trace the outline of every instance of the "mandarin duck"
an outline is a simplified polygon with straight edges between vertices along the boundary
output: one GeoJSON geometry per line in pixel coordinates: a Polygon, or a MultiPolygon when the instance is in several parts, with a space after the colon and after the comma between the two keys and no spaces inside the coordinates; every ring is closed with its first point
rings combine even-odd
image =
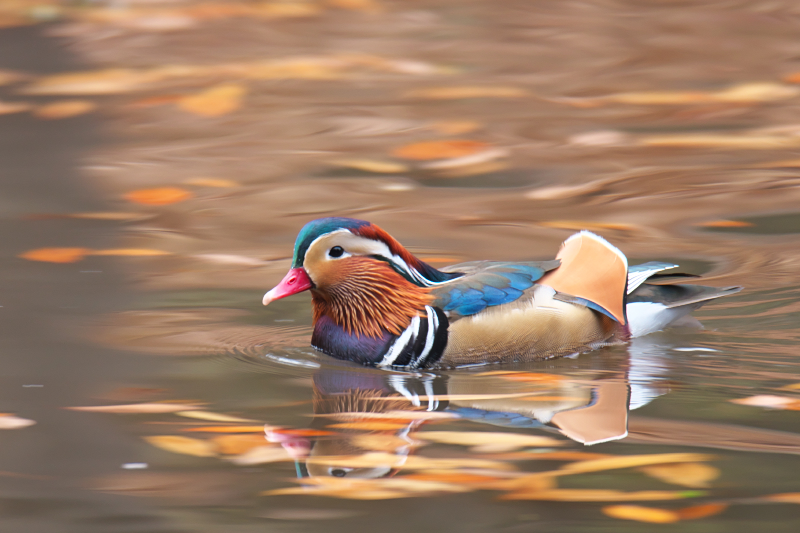
{"type": "Polygon", "coordinates": [[[666,284],[682,277],[662,273],[678,265],[656,262],[629,267],[625,254],[599,236],[584,230],[566,239],[554,260],[533,262],[475,261],[437,269],[415,257],[387,232],[367,221],[331,216],[306,223],[296,239],[292,267],[280,283],[264,295],[263,304],[308,290],[312,294],[313,322],[312,347],[332,357],[365,365],[410,370],[455,367],[478,364],[533,361],[580,353],[663,329],[712,299],[738,292],[742,287],[717,288],[683,284],[666,284]]]}

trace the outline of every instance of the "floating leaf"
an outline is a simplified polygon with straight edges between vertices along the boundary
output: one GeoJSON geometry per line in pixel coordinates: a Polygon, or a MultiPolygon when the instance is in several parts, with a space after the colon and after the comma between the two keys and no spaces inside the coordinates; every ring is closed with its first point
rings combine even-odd
{"type": "Polygon", "coordinates": [[[521,491],[509,493],[499,498],[505,500],[531,500],[554,501],[589,502],[639,501],[654,501],[684,499],[704,495],[698,491],[647,491],[627,492],[614,490],[596,489],[553,489],[549,490],[521,491]]]}
{"type": "Polygon", "coordinates": [[[719,477],[720,471],[715,467],[701,463],[677,463],[673,464],[652,465],[640,468],[641,471],[650,476],[670,484],[679,485],[692,488],[705,488],[709,486],[709,482],[719,477]]]}
{"type": "Polygon", "coordinates": [[[32,105],[27,103],[21,102],[6,102],[0,101],[0,115],[11,114],[27,111],[32,108],[32,105]]]}
{"type": "Polygon", "coordinates": [[[143,438],[150,444],[158,448],[175,453],[201,457],[211,457],[216,456],[214,444],[208,441],[180,436],[167,436],[149,436],[143,438]]]}
{"type": "Polygon", "coordinates": [[[523,382],[528,383],[538,383],[549,384],[562,382],[565,378],[562,376],[556,374],[525,372],[515,372],[511,373],[502,373],[502,379],[509,381],[523,382]]]}
{"type": "Polygon", "coordinates": [[[791,384],[780,387],[780,390],[795,391],[800,391],[800,383],[793,383],[795,384],[791,384]]]}
{"type": "Polygon", "coordinates": [[[352,429],[368,431],[389,431],[402,429],[408,426],[404,423],[394,423],[386,421],[355,421],[353,422],[347,422],[331,424],[328,427],[340,429],[352,429]]]}
{"type": "Polygon", "coordinates": [[[367,172],[382,173],[399,173],[406,172],[410,169],[405,165],[397,163],[383,161],[362,159],[346,159],[344,160],[340,160],[332,161],[331,164],[338,166],[360,170],[367,172]]]}
{"type": "Polygon", "coordinates": [[[679,509],[675,511],[681,520],[690,520],[703,518],[715,515],[720,513],[727,509],[728,505],[719,503],[708,504],[695,506],[679,509]]]}
{"type": "Polygon", "coordinates": [[[37,423],[33,420],[27,419],[4,413],[0,413],[0,429],[19,429],[31,426],[37,423]]]}
{"type": "Polygon", "coordinates": [[[757,395],[746,398],[730,400],[730,402],[741,405],[762,407],[771,409],[792,410],[800,410],[800,398],[771,395],[757,395]]]}
{"type": "Polygon", "coordinates": [[[322,477],[316,477],[303,480],[309,486],[266,491],[261,494],[266,495],[308,494],[358,500],[374,500],[416,497],[440,493],[451,493],[470,492],[473,488],[463,485],[411,479],[401,477],[391,478],[369,479],[322,477]]]}
{"type": "Polygon", "coordinates": [[[432,170],[446,170],[463,169],[463,167],[477,167],[481,165],[479,170],[475,173],[482,173],[499,170],[500,167],[489,167],[484,164],[502,158],[508,157],[509,151],[503,148],[489,148],[476,153],[459,157],[455,157],[422,164],[421,168],[432,170]]]}
{"type": "Polygon", "coordinates": [[[420,439],[439,443],[472,446],[474,451],[487,453],[508,451],[524,447],[555,447],[563,445],[562,442],[549,437],[511,433],[479,432],[428,431],[415,433],[414,437],[420,439]]]}
{"type": "Polygon", "coordinates": [[[781,493],[779,494],[775,494],[762,497],[762,499],[775,502],[786,503],[796,503],[800,504],[800,493],[781,493]]]}
{"type": "Polygon", "coordinates": [[[602,509],[603,513],[610,517],[627,520],[632,520],[651,523],[671,523],[679,521],[680,519],[676,512],[669,510],[638,506],[634,505],[615,505],[613,506],[607,506],[602,509]]]}
{"type": "Polygon", "coordinates": [[[233,180],[217,178],[198,177],[185,180],[184,184],[202,187],[225,188],[231,188],[239,186],[240,184],[233,180]]]}
{"type": "Polygon", "coordinates": [[[467,458],[462,459],[440,458],[430,458],[417,456],[397,455],[379,452],[370,452],[361,455],[347,456],[312,456],[307,459],[308,463],[330,466],[338,466],[354,468],[373,468],[387,466],[400,467],[412,470],[464,468],[475,468],[505,470],[512,468],[507,464],[502,462],[467,458]]]}
{"type": "Polygon", "coordinates": [[[155,402],[153,403],[146,403],[98,406],[67,407],[67,409],[79,411],[128,414],[135,413],[145,413],[149,414],[166,413],[174,413],[198,408],[198,405],[183,403],[166,403],[155,402]]]}
{"type": "Polygon", "coordinates": [[[197,410],[187,410],[176,412],[177,416],[217,422],[225,422],[240,423],[255,422],[255,420],[241,418],[207,411],[197,410]]]}
{"type": "Polygon", "coordinates": [[[475,121],[465,120],[453,120],[449,121],[442,121],[431,124],[430,128],[440,133],[447,135],[459,135],[475,131],[481,128],[481,124],[475,121]]]}
{"type": "Polygon", "coordinates": [[[446,100],[476,98],[518,98],[528,96],[529,92],[522,88],[507,86],[455,86],[453,87],[444,87],[423,89],[412,91],[406,96],[414,98],[441,100],[446,100]]]}
{"type": "Polygon", "coordinates": [[[677,463],[685,462],[692,463],[707,461],[713,459],[713,456],[703,454],[689,453],[667,453],[663,454],[649,454],[625,456],[619,456],[583,461],[574,462],[563,466],[561,471],[567,473],[578,473],[595,472],[616,469],[646,466],[658,464],[677,463]]]}
{"type": "Polygon", "coordinates": [[[89,248],[45,248],[30,250],[19,255],[21,258],[32,261],[59,263],[72,263],[82,260],[88,254],[92,252],[89,248]]]}
{"type": "Polygon", "coordinates": [[[319,414],[314,416],[333,418],[339,420],[378,419],[405,420],[403,421],[420,420],[443,420],[459,418],[457,414],[445,412],[421,411],[389,411],[385,412],[349,412],[325,414],[319,414]]]}
{"type": "Polygon", "coordinates": [[[160,188],[142,189],[129,192],[124,195],[125,199],[137,203],[147,205],[166,205],[185,201],[193,196],[191,192],[185,189],[176,187],[158,187],[160,188]]]}
{"type": "Polygon", "coordinates": [[[398,148],[393,151],[393,155],[400,158],[420,161],[440,159],[457,158],[472,155],[480,152],[490,147],[488,143],[479,141],[465,140],[444,140],[440,141],[430,141],[411,144],[398,148]]]}
{"type": "Polygon", "coordinates": [[[238,455],[243,454],[254,448],[267,445],[262,429],[262,433],[257,435],[251,434],[244,434],[222,435],[214,437],[211,440],[214,444],[218,453],[226,455],[238,455]]]}
{"type": "Polygon", "coordinates": [[[210,88],[197,94],[192,95],[181,98],[177,103],[178,107],[183,110],[201,116],[214,117],[224,115],[236,110],[240,107],[246,91],[246,87],[235,84],[225,84],[210,88]]]}
{"type": "Polygon", "coordinates": [[[85,114],[94,110],[96,106],[93,102],[85,100],[65,100],[44,105],[35,109],[34,114],[36,117],[44,119],[63,119],[85,114]]]}
{"type": "Polygon", "coordinates": [[[800,146],[800,137],[795,136],[760,133],[733,134],[680,134],[644,136],[638,140],[638,144],[644,146],[667,147],[712,148],[735,149],[771,149],[794,148],[800,146]]]}

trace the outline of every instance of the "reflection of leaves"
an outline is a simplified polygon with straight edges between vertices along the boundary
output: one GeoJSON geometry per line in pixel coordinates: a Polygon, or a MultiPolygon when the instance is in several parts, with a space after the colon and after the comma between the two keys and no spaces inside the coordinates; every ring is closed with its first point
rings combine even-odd
{"type": "Polygon", "coordinates": [[[196,410],[186,410],[175,413],[179,416],[203,420],[219,422],[226,422],[239,423],[256,422],[253,420],[206,411],[196,410]]]}
{"type": "Polygon", "coordinates": [[[416,456],[400,456],[388,453],[376,452],[371,452],[366,454],[351,456],[314,456],[307,459],[308,463],[330,466],[337,466],[353,468],[373,468],[392,465],[396,467],[412,470],[470,468],[493,469],[498,470],[506,470],[513,468],[506,463],[486,460],[466,458],[431,458],[416,456]]]}
{"type": "Polygon", "coordinates": [[[146,413],[150,414],[165,413],[174,413],[198,408],[196,404],[178,403],[156,403],[145,403],[117,405],[95,406],[67,407],[71,410],[93,412],[126,414],[135,413],[146,413]]]}
{"type": "Polygon", "coordinates": [[[10,114],[23,112],[31,109],[32,105],[27,103],[21,102],[6,102],[0,101],[0,115],[10,114]]]}
{"type": "Polygon", "coordinates": [[[649,454],[625,456],[619,456],[575,462],[563,466],[561,471],[571,473],[578,473],[595,472],[616,469],[645,466],[659,464],[678,463],[685,462],[692,463],[706,461],[713,459],[713,456],[704,454],[688,453],[667,453],[665,454],[649,454]]]}
{"type": "Polygon", "coordinates": [[[160,188],[143,189],[131,191],[124,195],[125,199],[135,203],[147,205],[166,205],[185,201],[193,196],[191,192],[185,189],[177,187],[158,187],[160,188]]]}
{"type": "Polygon", "coordinates": [[[27,419],[4,413],[0,413],[0,429],[18,429],[28,427],[37,423],[33,420],[27,419]]]}
{"type": "Polygon", "coordinates": [[[800,504],[800,493],[783,493],[779,494],[775,494],[766,496],[761,499],[775,502],[786,503],[795,503],[800,504]]]}
{"type": "Polygon", "coordinates": [[[451,87],[443,87],[423,89],[413,91],[406,95],[412,98],[417,98],[439,100],[448,100],[474,98],[517,98],[527,96],[529,93],[524,89],[516,87],[504,86],[455,86],[451,87]]]}
{"type": "Polygon", "coordinates": [[[240,107],[246,91],[245,87],[235,84],[225,84],[207,89],[199,93],[181,98],[177,103],[179,108],[183,110],[197,115],[211,117],[220,116],[234,111],[240,107]]]}
{"type": "Polygon", "coordinates": [[[717,478],[721,472],[718,469],[712,466],[700,463],[680,463],[676,464],[668,464],[647,466],[640,469],[644,473],[667,483],[684,486],[692,488],[705,488],[709,486],[709,482],[717,478]]]}
{"type": "Polygon", "coordinates": [[[39,107],[34,111],[34,115],[39,118],[46,119],[61,119],[68,118],[84,114],[94,110],[97,106],[93,103],[86,100],[65,100],[44,105],[39,107]]]}
{"type": "Polygon", "coordinates": [[[788,410],[800,410],[800,398],[783,396],[769,395],[757,395],[746,398],[730,400],[732,402],[740,405],[753,406],[775,409],[788,410]]]}
{"type": "Polygon", "coordinates": [[[555,501],[590,502],[629,501],[653,501],[681,499],[701,496],[704,493],[697,491],[647,491],[627,492],[615,490],[597,489],[555,489],[549,490],[520,491],[507,494],[499,498],[505,500],[532,500],[555,501]]]}
{"type": "Polygon", "coordinates": [[[151,436],[145,437],[145,441],[158,448],[175,453],[201,457],[211,457],[216,456],[215,447],[213,443],[208,441],[180,436],[162,435],[164,436],[151,436]]]}
{"type": "Polygon", "coordinates": [[[638,506],[634,505],[622,505],[608,506],[603,508],[603,513],[609,516],[621,519],[652,523],[671,523],[683,520],[699,519],[718,514],[726,509],[728,505],[715,503],[689,507],[676,510],[670,510],[638,506]]]}
{"type": "Polygon", "coordinates": [[[32,261],[59,263],[73,263],[81,260],[92,251],[86,248],[44,248],[27,251],[19,255],[19,257],[32,261]]]}
{"type": "Polygon", "coordinates": [[[281,445],[274,446],[263,444],[262,438],[262,445],[251,448],[245,452],[234,456],[224,458],[230,462],[242,466],[261,464],[283,461],[292,459],[286,450],[281,445]]]}
{"type": "Polygon", "coordinates": [[[268,491],[261,493],[265,495],[282,495],[301,494],[327,496],[346,499],[365,500],[373,500],[417,497],[440,493],[451,493],[468,492],[474,489],[461,484],[449,483],[402,478],[354,479],[327,477],[317,477],[303,480],[306,486],[268,491]]]}
{"type": "Polygon", "coordinates": [[[409,170],[407,166],[397,163],[376,160],[360,159],[346,159],[333,161],[331,163],[337,166],[356,169],[366,172],[383,173],[397,173],[406,172],[409,170]]]}
{"type": "Polygon", "coordinates": [[[524,447],[554,447],[564,445],[562,442],[549,437],[509,433],[483,432],[461,432],[439,431],[427,431],[414,434],[414,438],[447,444],[455,444],[469,446],[474,446],[473,450],[479,452],[499,452],[508,451],[524,447]]]}
{"type": "Polygon", "coordinates": [[[221,433],[229,434],[242,433],[264,433],[265,429],[265,425],[260,425],[256,426],[209,426],[189,428],[184,429],[183,431],[190,432],[221,433]]]}
{"type": "Polygon", "coordinates": [[[226,188],[230,188],[239,186],[239,183],[233,180],[220,178],[198,177],[196,178],[191,178],[184,181],[185,184],[201,187],[226,188]]]}

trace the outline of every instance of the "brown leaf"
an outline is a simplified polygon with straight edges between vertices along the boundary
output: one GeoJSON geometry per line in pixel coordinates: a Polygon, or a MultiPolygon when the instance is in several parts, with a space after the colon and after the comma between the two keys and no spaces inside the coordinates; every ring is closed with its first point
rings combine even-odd
{"type": "Polygon", "coordinates": [[[183,110],[200,116],[213,117],[224,115],[236,110],[241,106],[246,90],[245,86],[234,84],[224,84],[207,89],[199,93],[181,98],[177,103],[178,107],[183,110]]]}
{"type": "Polygon", "coordinates": [[[68,118],[84,114],[92,111],[97,107],[93,102],[85,100],[65,100],[44,105],[36,108],[33,114],[38,118],[47,119],[61,119],[68,118]]]}
{"type": "Polygon", "coordinates": [[[634,505],[615,505],[613,506],[607,506],[602,509],[603,513],[610,517],[628,520],[632,520],[651,523],[673,523],[681,520],[676,512],[669,510],[638,506],[634,505]]]}
{"type": "Polygon", "coordinates": [[[166,205],[185,201],[193,196],[191,192],[185,189],[176,187],[159,187],[161,188],[142,189],[129,192],[124,195],[125,199],[135,203],[147,205],[166,205]]]}
{"type": "Polygon", "coordinates": [[[21,258],[32,261],[59,263],[72,263],[82,260],[88,254],[92,252],[89,248],[42,248],[28,251],[19,255],[21,258]]]}
{"type": "Polygon", "coordinates": [[[432,141],[410,144],[396,149],[392,152],[394,156],[405,159],[425,161],[430,160],[462,157],[475,154],[484,150],[491,146],[487,143],[479,141],[465,140],[444,140],[440,141],[432,141]]]}
{"type": "Polygon", "coordinates": [[[79,411],[108,413],[131,414],[138,414],[145,413],[149,414],[170,413],[174,413],[198,407],[197,405],[182,403],[166,403],[155,402],[153,403],[145,403],[116,405],[94,406],[67,407],[67,409],[79,411]]]}
{"type": "Polygon", "coordinates": [[[216,456],[214,443],[203,440],[180,436],[163,435],[165,436],[149,436],[143,438],[150,444],[158,448],[175,453],[203,457],[211,457],[216,456]]]}
{"type": "Polygon", "coordinates": [[[676,463],[670,464],[653,465],[639,468],[641,471],[650,476],[670,484],[683,486],[693,488],[708,488],[709,482],[719,477],[720,471],[715,467],[701,463],[676,463]]]}

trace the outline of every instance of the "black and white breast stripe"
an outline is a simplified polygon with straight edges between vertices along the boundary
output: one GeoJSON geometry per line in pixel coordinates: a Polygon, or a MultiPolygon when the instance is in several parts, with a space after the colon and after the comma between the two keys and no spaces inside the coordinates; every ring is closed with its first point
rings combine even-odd
{"type": "Polygon", "coordinates": [[[428,367],[434,364],[441,358],[447,343],[449,321],[442,310],[429,306],[425,306],[426,316],[413,318],[409,326],[390,345],[377,367],[390,367],[412,369],[419,369],[428,367]]]}

